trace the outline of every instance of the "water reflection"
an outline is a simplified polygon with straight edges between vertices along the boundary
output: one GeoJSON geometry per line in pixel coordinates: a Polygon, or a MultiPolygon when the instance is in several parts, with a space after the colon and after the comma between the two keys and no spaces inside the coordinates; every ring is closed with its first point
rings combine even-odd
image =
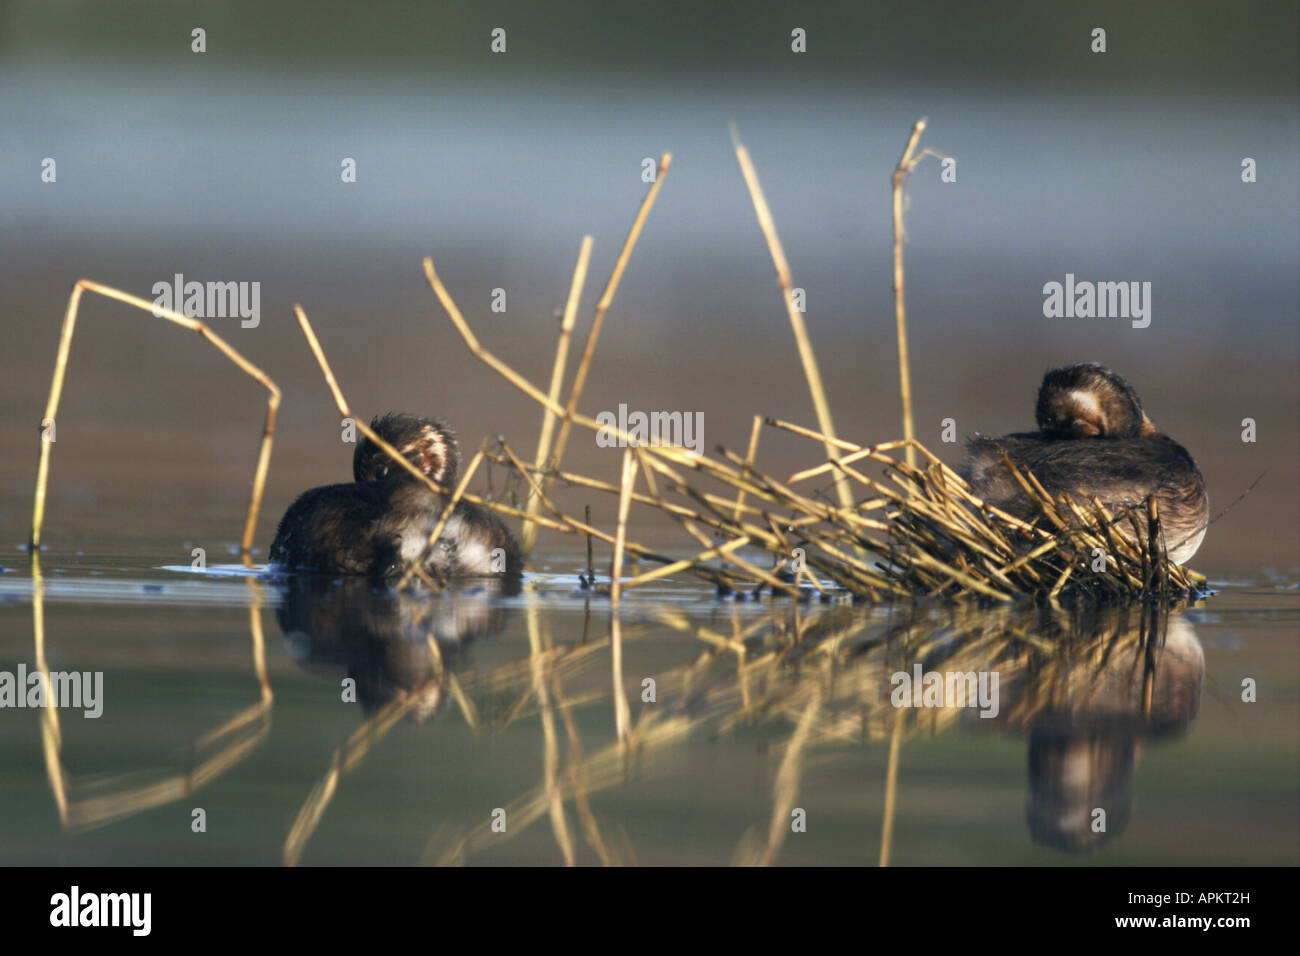
{"type": "Polygon", "coordinates": [[[195,794],[247,758],[265,739],[270,729],[273,695],[267,674],[261,621],[262,593],[257,581],[247,581],[252,668],[259,692],[257,700],[197,739],[179,755],[170,760],[147,768],[132,768],[104,774],[75,774],[66,767],[62,756],[64,734],[52,688],[51,671],[48,664],[44,608],[46,584],[37,552],[31,559],[34,660],[45,690],[39,730],[47,777],[63,829],[74,834],[110,824],[195,794]]]}
{"type": "Polygon", "coordinates": [[[1148,636],[1117,612],[1093,623],[1093,633],[1081,638],[1074,666],[1022,680],[1011,692],[1016,711],[1004,723],[1028,736],[1029,788],[1027,819],[1034,842],[1071,851],[1093,849],[1118,836],[1128,827],[1132,813],[1132,785],[1144,743],[1183,734],[1198,713],[1205,665],[1202,647],[1184,617],[1169,617],[1164,635],[1148,636]]]}
{"type": "MultiPolygon", "coordinates": [[[[570,765],[557,771],[553,730],[546,731],[546,779],[505,808],[512,828],[503,836],[484,822],[457,836],[432,838],[423,858],[429,862],[458,862],[548,816],[565,859],[575,855],[563,805],[573,798],[588,842],[604,860],[599,823],[590,815],[588,796],[632,779],[649,751],[681,744],[687,734],[734,735],[776,720],[791,728],[772,783],[771,820],[746,830],[732,858],[739,863],[770,863],[778,859],[798,800],[804,755],[811,750],[889,744],[878,861],[890,863],[895,817],[909,813],[896,799],[899,777],[905,778],[907,741],[957,729],[1025,735],[1029,740],[1028,829],[1034,842],[1068,850],[1094,849],[1124,833],[1132,815],[1132,782],[1143,742],[1186,731],[1198,709],[1205,664],[1199,640],[1178,608],[1124,607],[909,610],[883,622],[847,608],[811,608],[775,604],[757,620],[734,611],[708,623],[671,610],[651,612],[647,625],[692,633],[708,648],[704,654],[654,676],[654,703],[642,701],[626,745],[616,740],[587,758],[569,720],[570,765]],[[921,672],[996,676],[992,706],[985,699],[927,701],[922,707],[898,706],[899,677],[919,668],[921,672]]],[[[566,699],[607,701],[608,660],[603,654],[576,660],[552,640],[549,617],[537,624],[530,609],[531,673],[515,670],[514,683],[550,689],[551,702],[539,691],[533,700],[545,724],[552,709],[567,717],[566,699]]],[[[488,683],[500,686],[504,674],[461,674],[470,697],[488,683]]]]}
{"type": "Polygon", "coordinates": [[[442,706],[446,669],[455,668],[463,651],[472,641],[500,632],[511,613],[498,599],[518,592],[518,583],[488,581],[433,598],[424,590],[404,591],[375,587],[363,579],[296,575],[286,586],[276,615],[292,656],[305,667],[319,673],[342,670],[353,683],[357,699],[367,716],[396,700],[413,699],[409,710],[418,721],[428,718],[442,706]]]}
{"type": "MultiPolygon", "coordinates": [[[[924,668],[993,669],[999,675],[999,712],[989,723],[1003,731],[1025,736],[1028,742],[1028,827],[1033,842],[1067,851],[1094,850],[1123,833],[1132,819],[1132,786],[1144,743],[1182,735],[1198,713],[1205,666],[1203,649],[1192,627],[1179,610],[1166,611],[1154,606],[1101,606],[1067,612],[1038,610],[1026,617],[994,615],[987,624],[961,630],[951,641],[941,639],[924,668]],[[990,632],[1007,640],[996,656],[981,650],[970,656],[962,648],[982,641],[990,632]]],[[[963,726],[978,730],[986,722],[969,711],[963,714],[963,726]]]]}
{"type": "MultiPolygon", "coordinates": [[[[816,797],[804,793],[804,765],[815,751],[821,780],[836,761],[857,766],[863,751],[889,755],[883,771],[865,787],[882,795],[880,813],[864,813],[847,836],[863,848],[862,862],[910,858],[903,821],[910,820],[909,750],[942,733],[1002,734],[1024,739],[1028,765],[1026,827],[1032,841],[1064,851],[1096,850],[1134,828],[1134,785],[1144,747],[1186,733],[1198,714],[1205,667],[1201,644],[1181,609],[1156,607],[879,607],[764,602],[627,600],[616,619],[600,597],[580,601],[534,580],[521,596],[476,586],[441,595],[370,588],[365,582],[299,577],[282,584],[276,615],[290,653],[306,670],[354,683],[361,721],[334,748],[306,790],[280,850],[286,864],[304,859],[336,794],[400,722],[418,722],[420,735],[489,734],[538,744],[537,777],[499,807],[509,826],[493,828],[495,807],[470,820],[450,814],[419,839],[422,863],[462,863],[539,825],[548,826],[563,862],[624,863],[637,859],[620,815],[597,798],[602,792],[635,787],[663,765],[650,755],[681,748],[690,740],[731,738],[744,750],[757,740],[778,758],[767,771],[768,810],[762,819],[738,819],[732,861],[759,864],[779,862],[795,816],[816,797]],[[615,684],[623,687],[630,707],[625,738],[616,733],[615,684]],[[625,649],[622,673],[613,666],[614,632],[625,649]],[[472,644],[491,640],[490,653],[467,653],[472,644]],[[973,695],[952,696],[965,677],[973,695]]],[[[273,703],[261,632],[265,582],[249,580],[249,612],[254,698],[175,760],[143,773],[131,766],[84,781],[62,763],[63,730],[56,709],[47,706],[39,723],[48,780],[65,831],[108,825],[214,785],[267,739],[273,703]]],[[[34,661],[47,682],[44,579],[33,565],[34,661]]],[[[473,780],[474,748],[461,750],[460,776],[473,780]]]]}
{"type": "Polygon", "coordinates": [[[944,700],[938,709],[899,712],[905,735],[934,730],[955,718],[966,731],[996,730],[1027,737],[1028,777],[1027,825],[1033,842],[1069,852],[1096,849],[1126,831],[1132,816],[1132,786],[1144,743],[1184,734],[1198,713],[1205,666],[1202,645],[1180,608],[1104,605],[1065,609],[1050,607],[969,614],[957,610],[950,624],[918,634],[915,621],[896,627],[885,657],[911,664],[914,672],[993,676],[994,701],[991,709],[982,695],[970,701],[944,700]]]}

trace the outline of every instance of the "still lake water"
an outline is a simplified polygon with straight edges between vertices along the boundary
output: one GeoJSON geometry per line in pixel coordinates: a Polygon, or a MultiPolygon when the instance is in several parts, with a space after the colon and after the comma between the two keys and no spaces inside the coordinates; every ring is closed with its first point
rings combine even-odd
{"type": "Polygon", "coordinates": [[[1295,579],[1212,582],[1220,593],[1152,624],[1139,608],[1081,615],[1034,610],[918,609],[722,600],[694,585],[669,584],[628,594],[620,618],[623,672],[634,731],[630,756],[616,744],[607,601],[576,590],[582,554],[553,552],[516,597],[469,593],[429,600],[382,595],[326,583],[310,593],[215,570],[201,575],[159,563],[173,541],[100,538],[98,548],[75,553],[51,539],[36,578],[15,546],[0,577],[0,670],[103,671],[102,716],[19,707],[0,710],[0,862],[34,864],[543,864],[578,863],[709,864],[767,860],[782,864],[876,864],[880,858],[891,750],[896,758],[890,861],[895,864],[1296,864],[1300,693],[1295,636],[1300,617],[1295,579]],[[981,719],[978,708],[896,708],[890,704],[892,674],[923,671],[998,673],[997,715],[981,719]],[[1246,678],[1256,681],[1256,703],[1241,701],[1246,678]],[[348,676],[356,680],[357,702],[341,699],[348,676]],[[1105,809],[1106,833],[1094,833],[1095,809],[1105,809]],[[655,702],[642,701],[646,678],[654,679],[655,702]],[[199,809],[207,832],[191,829],[199,809]]]}

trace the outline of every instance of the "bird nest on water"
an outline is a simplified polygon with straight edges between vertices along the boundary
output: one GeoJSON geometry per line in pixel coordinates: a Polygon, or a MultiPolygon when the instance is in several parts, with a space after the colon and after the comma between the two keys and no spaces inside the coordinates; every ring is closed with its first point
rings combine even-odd
{"type": "MultiPolygon", "coordinates": [[[[981,502],[964,479],[916,441],[898,440],[865,447],[834,439],[836,456],[782,480],[761,470],[747,457],[719,448],[716,458],[661,447],[631,446],[624,451],[624,482],[617,485],[573,473],[532,469],[503,447],[488,457],[516,471],[563,530],[594,535],[616,543],[623,536],[623,551],[661,566],[620,582],[623,590],[675,573],[690,573],[714,583],[723,593],[768,587],[775,593],[832,598],[838,593],[874,602],[923,596],[1011,601],[1021,597],[1085,596],[1111,600],[1144,597],[1181,598],[1198,594],[1205,579],[1167,558],[1155,501],[1114,515],[1093,498],[1086,507],[1066,496],[1054,501],[1032,474],[1020,472],[1009,460],[1003,462],[1038,512],[1031,523],[981,502]],[[611,536],[559,511],[540,490],[543,478],[620,496],[619,531],[611,536]],[[674,559],[625,540],[629,504],[655,509],[675,521],[705,549],[687,559],[674,559]],[[799,491],[810,479],[846,476],[862,497],[846,509],[819,492],[799,491]],[[911,445],[927,464],[916,468],[894,454],[911,445]],[[758,548],[771,556],[768,568],[747,560],[742,553],[758,548]],[[730,494],[705,491],[703,477],[732,490],[730,494]],[[637,472],[644,476],[645,491],[635,489],[637,472]],[[877,478],[863,472],[867,463],[874,463],[877,478]]],[[[827,437],[811,429],[768,418],[765,425],[821,442],[827,437]]]]}

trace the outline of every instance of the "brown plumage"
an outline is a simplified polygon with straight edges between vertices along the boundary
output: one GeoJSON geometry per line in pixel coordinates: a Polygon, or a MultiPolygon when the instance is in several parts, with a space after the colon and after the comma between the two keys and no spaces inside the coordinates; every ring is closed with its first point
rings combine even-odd
{"type": "MultiPolygon", "coordinates": [[[[271,563],[290,570],[364,575],[381,582],[400,572],[407,561],[419,559],[448,499],[415,479],[368,438],[357,447],[353,460],[354,483],[323,486],[307,491],[293,503],[282,518],[268,557],[271,563]]],[[[520,551],[514,537],[492,514],[464,501],[458,502],[434,546],[424,558],[424,568],[444,578],[483,575],[517,576],[522,571],[520,551]]],[[[454,484],[459,465],[459,449],[453,432],[445,423],[394,413],[373,420],[371,428],[420,470],[445,489],[454,484]]]]}
{"type": "MultiPolygon", "coordinates": [[[[1041,430],[992,438],[977,435],[969,441],[963,472],[976,494],[989,504],[1029,521],[1040,515],[1002,463],[1000,454],[1004,451],[1018,469],[1031,471],[1053,498],[1068,494],[1087,509],[1093,495],[1113,513],[1132,506],[1145,515],[1144,503],[1150,494],[1156,497],[1164,543],[1170,559],[1182,565],[1198,550],[1208,524],[1208,498],[1203,478],[1190,454],[1180,444],[1159,432],[1146,415],[1135,391],[1121,377],[1096,363],[1086,363],[1048,371],[1039,390],[1035,416],[1041,430]]],[[[1116,526],[1119,533],[1130,533],[1126,521],[1116,526]]]]}

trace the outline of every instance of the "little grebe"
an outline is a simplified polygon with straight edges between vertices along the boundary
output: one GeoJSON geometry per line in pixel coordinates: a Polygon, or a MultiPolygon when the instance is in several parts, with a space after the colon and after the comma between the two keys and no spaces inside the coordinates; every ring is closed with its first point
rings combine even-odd
{"type": "MultiPolygon", "coordinates": [[[[519,576],[522,560],[516,540],[495,516],[469,503],[458,502],[433,547],[425,554],[427,542],[448,499],[428,489],[367,438],[355,450],[353,461],[354,483],[321,486],[305,492],[285,511],[269,554],[269,562],[287,569],[323,573],[366,575],[379,582],[401,572],[406,562],[424,557],[424,568],[443,578],[483,575],[519,576]]],[[[396,413],[372,420],[371,429],[440,487],[450,490],[455,483],[460,461],[458,442],[448,424],[396,413]]]]}
{"type": "MultiPolygon", "coordinates": [[[[1086,363],[1055,369],[1045,375],[1037,397],[1036,418],[1040,430],[994,438],[977,435],[969,441],[963,474],[983,501],[1027,521],[1040,514],[999,459],[1003,451],[1018,469],[1031,471],[1053,498],[1068,494],[1087,509],[1093,495],[1113,514],[1131,506],[1144,518],[1146,497],[1154,494],[1168,558],[1182,565],[1194,555],[1204,537],[1208,521],[1208,498],[1203,478],[1190,454],[1180,445],[1158,431],[1146,415],[1135,391],[1124,379],[1097,363],[1086,363]]],[[[1128,533],[1126,521],[1116,526],[1121,533],[1128,533]]]]}

